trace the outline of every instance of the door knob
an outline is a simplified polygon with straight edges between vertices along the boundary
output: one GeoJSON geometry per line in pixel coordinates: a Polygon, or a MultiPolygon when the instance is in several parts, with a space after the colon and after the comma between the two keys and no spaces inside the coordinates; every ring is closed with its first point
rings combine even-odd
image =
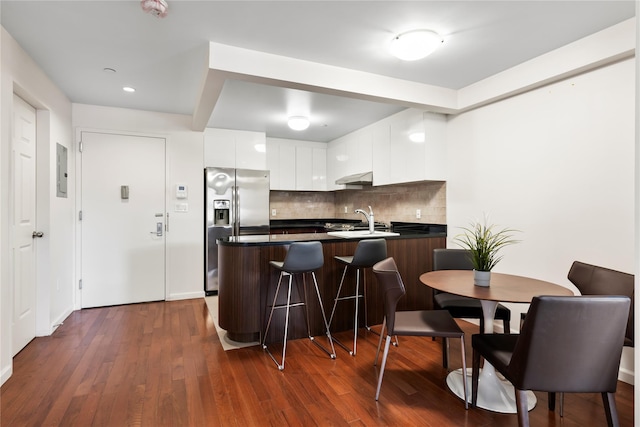
{"type": "Polygon", "coordinates": [[[42,238],[44,233],[42,232],[34,231],[32,234],[32,238],[42,238]]]}

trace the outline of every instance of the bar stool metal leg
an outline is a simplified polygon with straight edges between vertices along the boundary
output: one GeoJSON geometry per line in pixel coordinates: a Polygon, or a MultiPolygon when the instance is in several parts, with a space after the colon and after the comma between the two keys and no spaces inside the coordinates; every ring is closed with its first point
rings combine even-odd
{"type": "Polygon", "coordinates": [[[302,305],[305,303],[299,303],[291,304],[292,281],[293,277],[291,274],[285,272],[281,272],[275,294],[269,317],[263,339],[262,348],[267,352],[278,368],[280,370],[284,370],[288,332],[290,308],[302,305]],[[283,308],[286,310],[282,354],[280,363],[271,352],[266,344],[268,333],[274,310],[283,308]],[[281,285],[281,281],[284,276],[289,276],[289,280],[287,294],[287,301],[286,305],[278,306],[276,304],[277,299],[281,285]]]}
{"type": "Polygon", "coordinates": [[[326,333],[331,350],[328,349],[316,341],[309,331],[309,336],[310,340],[320,348],[324,350],[332,359],[336,358],[335,348],[333,344],[333,339],[329,328],[329,324],[327,320],[318,285],[315,274],[315,272],[311,272],[312,277],[321,312],[325,328],[326,333]]]}
{"type": "Polygon", "coordinates": [[[356,268],[356,285],[354,295],[340,297],[346,274],[349,266],[345,266],[338,289],[329,321],[329,325],[331,325],[335,314],[338,302],[345,300],[354,300],[354,326],[353,349],[352,351],[338,339],[334,337],[333,339],[336,343],[347,351],[350,355],[355,356],[357,349],[357,338],[359,311],[359,299],[364,297],[359,293],[360,273],[360,268],[356,268]]]}
{"type": "Polygon", "coordinates": [[[336,356],[331,335],[314,270],[320,269],[324,262],[321,242],[295,242],[288,246],[285,261],[270,261],[270,265],[281,271],[276,288],[262,342],[263,348],[275,363],[279,370],[284,370],[290,315],[290,308],[305,305],[304,315],[309,339],[330,355],[333,360],[336,356]],[[326,349],[312,337],[308,304],[306,277],[306,273],[311,273],[322,316],[324,326],[331,350],[326,349]],[[272,354],[267,345],[267,340],[274,310],[286,308],[281,364],[272,354]],[[287,274],[289,279],[286,304],[277,306],[277,301],[281,287],[282,279],[287,274]],[[299,297],[302,301],[291,304],[291,298],[294,275],[296,275],[296,283],[299,297]],[[300,275],[302,275],[302,292],[300,288],[300,275]]]}

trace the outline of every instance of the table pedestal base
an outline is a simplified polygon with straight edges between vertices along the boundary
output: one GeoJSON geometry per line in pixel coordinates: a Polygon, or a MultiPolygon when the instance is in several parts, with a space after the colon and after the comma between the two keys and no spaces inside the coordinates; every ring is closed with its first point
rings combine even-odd
{"type": "MultiPolygon", "coordinates": [[[[500,413],[517,413],[514,389],[510,382],[501,379],[496,376],[494,371],[491,366],[488,370],[483,369],[479,377],[478,386],[478,390],[477,407],[500,413]]],[[[446,382],[450,390],[461,399],[464,399],[463,379],[462,368],[448,374],[446,382]]],[[[533,392],[527,391],[527,404],[528,410],[532,410],[536,406],[537,400],[533,392]]],[[[472,368],[467,368],[468,394],[468,401],[471,402],[472,394],[471,390],[472,368]]]]}

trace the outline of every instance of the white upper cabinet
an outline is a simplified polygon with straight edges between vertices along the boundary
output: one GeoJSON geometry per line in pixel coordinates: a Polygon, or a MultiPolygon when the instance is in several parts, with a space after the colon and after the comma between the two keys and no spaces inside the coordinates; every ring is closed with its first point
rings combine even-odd
{"type": "Polygon", "coordinates": [[[313,162],[313,149],[310,147],[305,147],[299,146],[295,148],[295,159],[296,183],[295,188],[296,190],[307,191],[313,190],[312,170],[313,162]]]}
{"type": "Polygon", "coordinates": [[[312,149],[312,189],[315,191],[327,191],[327,147],[316,147],[312,149]]]}
{"type": "Polygon", "coordinates": [[[373,185],[386,185],[391,184],[390,159],[389,160],[390,146],[390,120],[385,119],[373,124],[372,128],[373,132],[372,139],[372,155],[373,185]]]}
{"type": "Polygon", "coordinates": [[[266,142],[266,133],[245,131],[210,128],[206,128],[204,132],[204,167],[221,167],[263,170],[267,169],[266,142]]]}
{"type": "Polygon", "coordinates": [[[326,144],[306,141],[293,140],[274,138],[267,138],[267,164],[271,174],[271,190],[302,191],[326,191],[326,157],[327,153],[326,144]]]}
{"type": "Polygon", "coordinates": [[[327,187],[330,189],[344,189],[345,185],[336,185],[334,181],[347,175],[369,172],[373,171],[373,128],[368,126],[330,142],[327,149],[327,187]]]}
{"type": "Polygon", "coordinates": [[[448,179],[447,166],[447,148],[446,139],[447,141],[446,127],[447,119],[445,115],[433,113],[424,113],[425,137],[425,161],[424,170],[425,172],[424,179],[428,180],[445,181],[448,179]]]}
{"type": "Polygon", "coordinates": [[[423,112],[415,109],[407,109],[372,125],[374,130],[373,139],[373,173],[374,185],[383,185],[428,180],[446,180],[446,117],[441,114],[423,112]],[[420,133],[424,134],[424,141],[412,140],[411,135],[420,133]]]}
{"type": "Polygon", "coordinates": [[[424,141],[416,142],[411,140],[412,135],[420,134],[425,135],[422,110],[408,109],[393,116],[390,123],[390,150],[389,154],[390,170],[390,181],[394,183],[418,181],[423,180],[424,172],[425,146],[424,141]]]}

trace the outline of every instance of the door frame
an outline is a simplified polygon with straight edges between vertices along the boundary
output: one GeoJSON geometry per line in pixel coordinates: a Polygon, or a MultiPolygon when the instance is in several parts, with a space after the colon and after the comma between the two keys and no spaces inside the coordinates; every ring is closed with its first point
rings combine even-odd
{"type": "Polygon", "coordinates": [[[30,314],[30,320],[28,326],[28,334],[23,337],[32,339],[38,336],[38,291],[39,267],[38,257],[39,249],[42,245],[41,240],[29,236],[30,232],[38,232],[38,205],[38,174],[38,108],[15,91],[12,94],[11,110],[9,154],[9,201],[8,205],[9,241],[9,278],[8,282],[11,308],[10,340],[6,343],[11,348],[10,353],[12,358],[28,344],[15,343],[17,328],[22,321],[16,322],[15,304],[17,291],[19,292],[26,283],[34,294],[29,298],[30,314]],[[16,144],[16,112],[21,109],[17,105],[24,105],[30,110],[29,117],[33,112],[33,122],[30,128],[33,132],[32,157],[31,163],[33,170],[28,172],[33,181],[30,185],[21,188],[29,193],[33,191],[30,198],[33,202],[30,219],[32,220],[30,230],[22,230],[19,234],[16,226],[15,209],[17,194],[17,186],[16,175],[19,171],[16,160],[16,152],[20,144],[16,144]],[[30,269],[32,276],[27,282],[17,281],[17,271],[20,267],[16,265],[16,244],[26,239],[30,239],[29,259],[33,262],[30,269]],[[18,234],[23,237],[18,238],[18,234]]]}
{"type": "MultiPolygon", "coordinates": [[[[35,224],[39,230],[44,232],[47,237],[50,231],[50,221],[49,217],[50,209],[48,188],[51,169],[48,161],[51,137],[48,131],[51,125],[51,117],[50,110],[35,97],[14,82],[11,97],[9,117],[13,117],[14,110],[13,95],[17,96],[35,109],[36,117],[36,144],[35,155],[36,159],[35,184],[35,195],[36,199],[35,214],[35,224]]],[[[55,329],[50,318],[49,280],[50,272],[49,264],[50,254],[49,244],[42,241],[36,244],[34,257],[35,291],[36,337],[50,335],[55,329]]],[[[15,187],[12,162],[13,143],[12,139],[3,155],[8,155],[8,160],[2,163],[8,168],[3,172],[3,176],[8,178],[7,194],[8,202],[6,223],[10,224],[12,216],[11,212],[15,187]]],[[[13,353],[12,342],[12,325],[3,326],[2,331],[8,331],[11,335],[2,339],[2,345],[8,345],[10,349],[9,353],[13,353]]],[[[2,313],[2,321],[13,321],[13,302],[8,306],[4,306],[9,309],[9,313],[2,313]]],[[[11,258],[5,265],[7,269],[5,277],[9,279],[13,276],[14,268],[11,258]]],[[[13,246],[13,232],[8,228],[6,237],[7,241],[7,251],[13,246]]],[[[11,375],[11,371],[2,371],[0,383],[4,383],[11,375]]],[[[13,135],[13,118],[9,122],[9,135],[13,135]]],[[[10,296],[13,297],[13,283],[8,283],[10,296]]]]}
{"type": "MultiPolygon", "coordinates": [[[[168,173],[169,167],[169,160],[167,154],[167,149],[170,143],[170,136],[167,134],[163,134],[148,132],[140,132],[109,129],[104,129],[88,127],[77,127],[75,130],[75,142],[72,148],[76,151],[75,162],[76,190],[75,199],[75,213],[76,217],[75,238],[74,306],[74,310],[82,310],[80,287],[80,281],[82,278],[82,223],[79,219],[79,215],[82,205],[82,157],[80,154],[80,145],[82,132],[97,133],[138,137],[160,138],[165,140],[165,180],[164,184],[165,188],[165,204],[164,209],[166,214],[168,211],[169,189],[168,185],[169,179],[168,173]]],[[[165,218],[165,237],[164,241],[165,247],[164,253],[165,277],[165,300],[168,294],[167,268],[167,253],[169,229],[167,227],[169,220],[165,218]]]]}

